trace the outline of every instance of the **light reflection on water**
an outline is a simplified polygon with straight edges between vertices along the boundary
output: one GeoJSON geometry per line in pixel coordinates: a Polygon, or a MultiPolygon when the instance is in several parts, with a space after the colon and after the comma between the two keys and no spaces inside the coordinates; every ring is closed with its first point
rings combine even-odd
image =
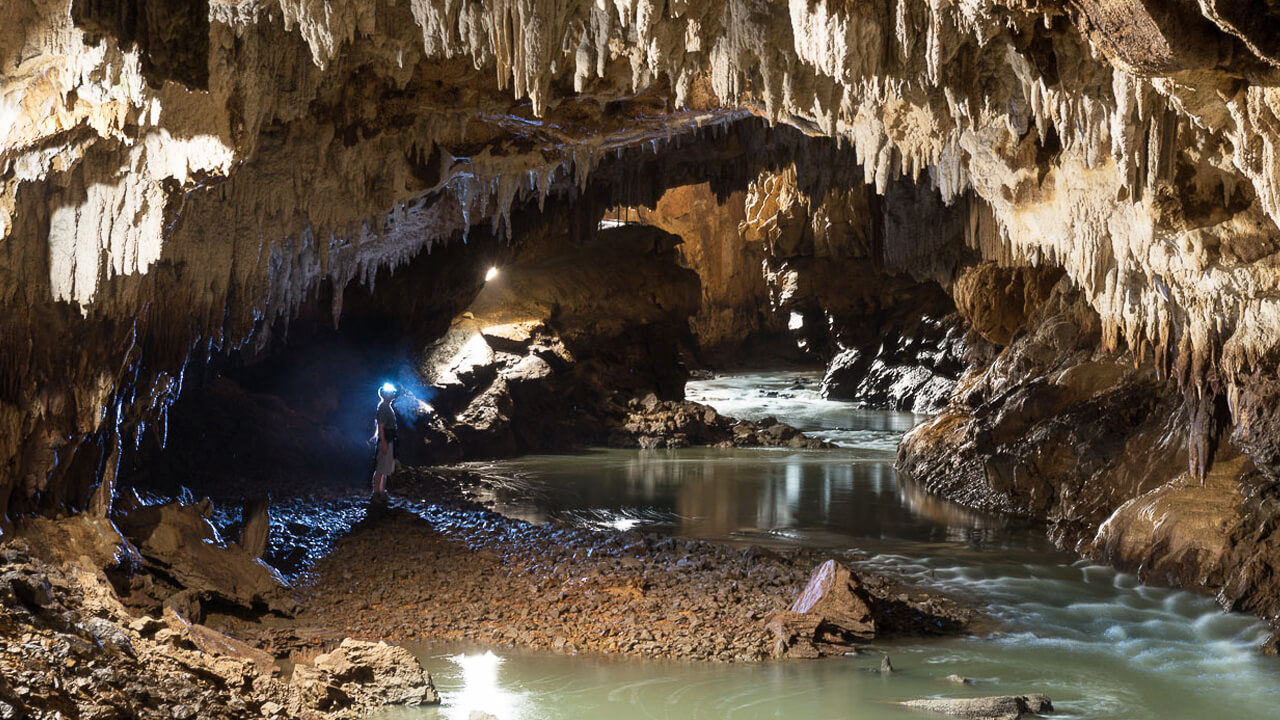
{"type": "Polygon", "coordinates": [[[857,545],[872,551],[887,542],[1017,542],[1047,547],[1040,535],[1012,532],[1007,519],[983,515],[899,485],[888,453],[858,449],[810,450],[689,448],[678,450],[592,450],[575,456],[536,456],[478,466],[484,473],[508,476],[490,487],[487,498],[498,512],[534,523],[557,521],[597,528],[634,529],[741,544],[796,545],[820,547],[857,545]]]}
{"type": "Polygon", "coordinates": [[[900,413],[874,413],[816,399],[816,377],[789,374],[727,377],[692,386],[688,394],[728,414],[757,418],[769,414],[808,431],[834,427],[849,447],[832,451],[753,450],[595,451],[575,456],[526,458],[488,466],[516,479],[494,484],[501,511],[537,522],[554,520],[592,527],[642,530],[742,543],[813,546],[863,553],[856,564],[899,575],[979,604],[998,621],[998,630],[980,637],[878,643],[861,657],[808,662],[719,665],[584,656],[570,657],[502,648],[487,680],[473,680],[468,659],[484,651],[473,648],[423,647],[419,653],[445,696],[445,707],[391,712],[385,720],[468,717],[476,709],[506,720],[553,718],[821,718],[900,719],[938,717],[907,710],[893,703],[915,697],[1045,692],[1053,699],[1058,717],[1151,719],[1221,717],[1274,718],[1280,698],[1280,665],[1253,649],[1266,637],[1266,625],[1248,616],[1221,614],[1210,597],[1139,585],[1135,578],[1052,550],[1040,532],[943,502],[899,483],[892,468],[894,440],[918,418],[900,413]],[[885,678],[865,670],[878,666],[881,651],[891,655],[897,672],[885,678]],[[973,687],[952,686],[941,680],[952,673],[976,679],[973,687]]]}

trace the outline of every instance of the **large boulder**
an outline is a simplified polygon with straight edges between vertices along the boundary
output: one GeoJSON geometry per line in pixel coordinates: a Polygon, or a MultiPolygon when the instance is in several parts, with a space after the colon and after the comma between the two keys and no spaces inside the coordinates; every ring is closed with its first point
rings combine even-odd
{"type": "Polygon", "coordinates": [[[873,639],[877,631],[872,608],[873,599],[857,577],[845,565],[829,559],[815,570],[806,586],[788,611],[773,614],[767,620],[767,626],[775,635],[774,655],[792,657],[815,657],[839,651],[856,641],[873,639]]]}
{"type": "Polygon", "coordinates": [[[348,638],[334,651],[317,657],[314,662],[314,668],[327,674],[344,695],[363,699],[365,705],[404,705],[413,706],[438,703],[440,699],[429,675],[407,649],[382,642],[375,643],[348,638]]]}
{"type": "Polygon", "coordinates": [[[211,507],[208,503],[198,504],[167,503],[162,505],[144,505],[135,498],[126,496],[119,504],[116,521],[121,531],[137,548],[144,567],[173,587],[151,586],[157,601],[168,601],[181,596],[183,614],[196,619],[200,617],[199,604],[202,599],[213,599],[250,609],[268,608],[287,612],[291,605],[284,598],[282,579],[276,571],[239,545],[225,542],[209,519],[211,507]]]}

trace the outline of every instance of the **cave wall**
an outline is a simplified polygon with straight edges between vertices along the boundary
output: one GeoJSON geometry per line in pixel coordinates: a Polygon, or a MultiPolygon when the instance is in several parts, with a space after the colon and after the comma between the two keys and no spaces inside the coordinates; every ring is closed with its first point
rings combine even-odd
{"type": "Polygon", "coordinates": [[[745,191],[738,191],[721,200],[706,184],[675,187],[665,192],[652,207],[615,208],[606,214],[606,221],[636,222],[662,229],[682,238],[677,248],[683,265],[695,271],[700,279],[701,295],[699,310],[689,323],[703,357],[713,362],[726,360],[739,353],[744,344],[766,343],[785,331],[785,318],[770,308],[768,287],[762,270],[763,252],[759,245],[741,242],[739,227],[745,220],[745,191]]]}
{"type": "MultiPolygon", "coordinates": [[[[1278,64],[1271,4],[1140,0],[961,0],[944,4],[920,0],[651,2],[358,0],[166,3],[17,0],[0,7],[0,137],[0,444],[5,512],[83,505],[139,427],[162,427],[189,357],[262,344],[325,283],[343,289],[485,222],[505,233],[513,206],[584,191],[602,162],[623,148],[676,153],[668,138],[758,115],[846,146],[856,163],[794,163],[799,173],[837,178],[856,172],[885,206],[882,255],[915,276],[937,274],[936,238],[962,232],[967,247],[1003,267],[1059,266],[1099,317],[1099,346],[1135,355],[1190,389],[1190,447],[1204,446],[1223,397],[1245,449],[1270,473],[1272,412],[1280,324],[1275,257],[1280,195],[1278,64]],[[940,214],[915,211],[921,201],[959,210],[940,214]]],[[[631,175],[627,181],[644,186],[674,182],[631,175]]],[[[332,316],[340,318],[342,292],[333,292],[332,316]]]]}

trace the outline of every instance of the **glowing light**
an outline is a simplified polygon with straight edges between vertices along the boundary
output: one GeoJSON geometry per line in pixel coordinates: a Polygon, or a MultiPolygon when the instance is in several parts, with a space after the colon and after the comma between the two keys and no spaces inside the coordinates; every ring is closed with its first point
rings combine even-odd
{"type": "Polygon", "coordinates": [[[485,278],[484,277],[486,283],[496,278],[499,274],[499,270],[497,266],[491,266],[486,273],[485,278]]]}
{"type": "Polygon", "coordinates": [[[387,393],[396,393],[396,386],[388,380],[382,385],[381,390],[387,393]]]}
{"type": "Polygon", "coordinates": [[[503,660],[491,651],[478,655],[456,655],[448,658],[458,665],[461,671],[462,689],[457,693],[446,697],[446,712],[449,718],[467,719],[477,712],[490,714],[502,720],[517,720],[521,716],[522,694],[502,688],[498,678],[498,670],[503,660]]]}
{"type": "Polygon", "coordinates": [[[804,327],[804,317],[801,313],[793,312],[790,315],[788,325],[788,329],[793,331],[801,329],[804,327]]]}

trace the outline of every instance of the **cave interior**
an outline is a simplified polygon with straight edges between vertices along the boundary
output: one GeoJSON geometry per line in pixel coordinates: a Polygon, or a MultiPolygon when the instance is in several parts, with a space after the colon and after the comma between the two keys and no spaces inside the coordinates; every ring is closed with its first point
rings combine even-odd
{"type": "MultiPolygon", "coordinates": [[[[317,559],[298,549],[310,521],[290,504],[317,495],[359,505],[368,489],[375,391],[387,382],[399,389],[397,457],[413,492],[423,492],[423,467],[603,448],[822,444],[776,421],[735,426],[684,396],[687,381],[733,370],[820,368],[823,398],[921,416],[896,447],[896,472],[928,496],[1042,527],[1055,547],[1135,574],[1145,583],[1211,593],[1222,608],[1280,619],[1280,147],[1280,61],[1275,4],[1137,0],[771,1],[311,0],[17,0],[0,11],[0,536],[60,558],[92,557],[116,592],[155,613],[166,607],[188,618],[290,616],[297,608],[258,587],[256,570],[213,590],[161,557],[156,528],[174,525],[293,579],[317,559]]],[[[187,564],[217,563],[179,543],[187,564]]]]}

